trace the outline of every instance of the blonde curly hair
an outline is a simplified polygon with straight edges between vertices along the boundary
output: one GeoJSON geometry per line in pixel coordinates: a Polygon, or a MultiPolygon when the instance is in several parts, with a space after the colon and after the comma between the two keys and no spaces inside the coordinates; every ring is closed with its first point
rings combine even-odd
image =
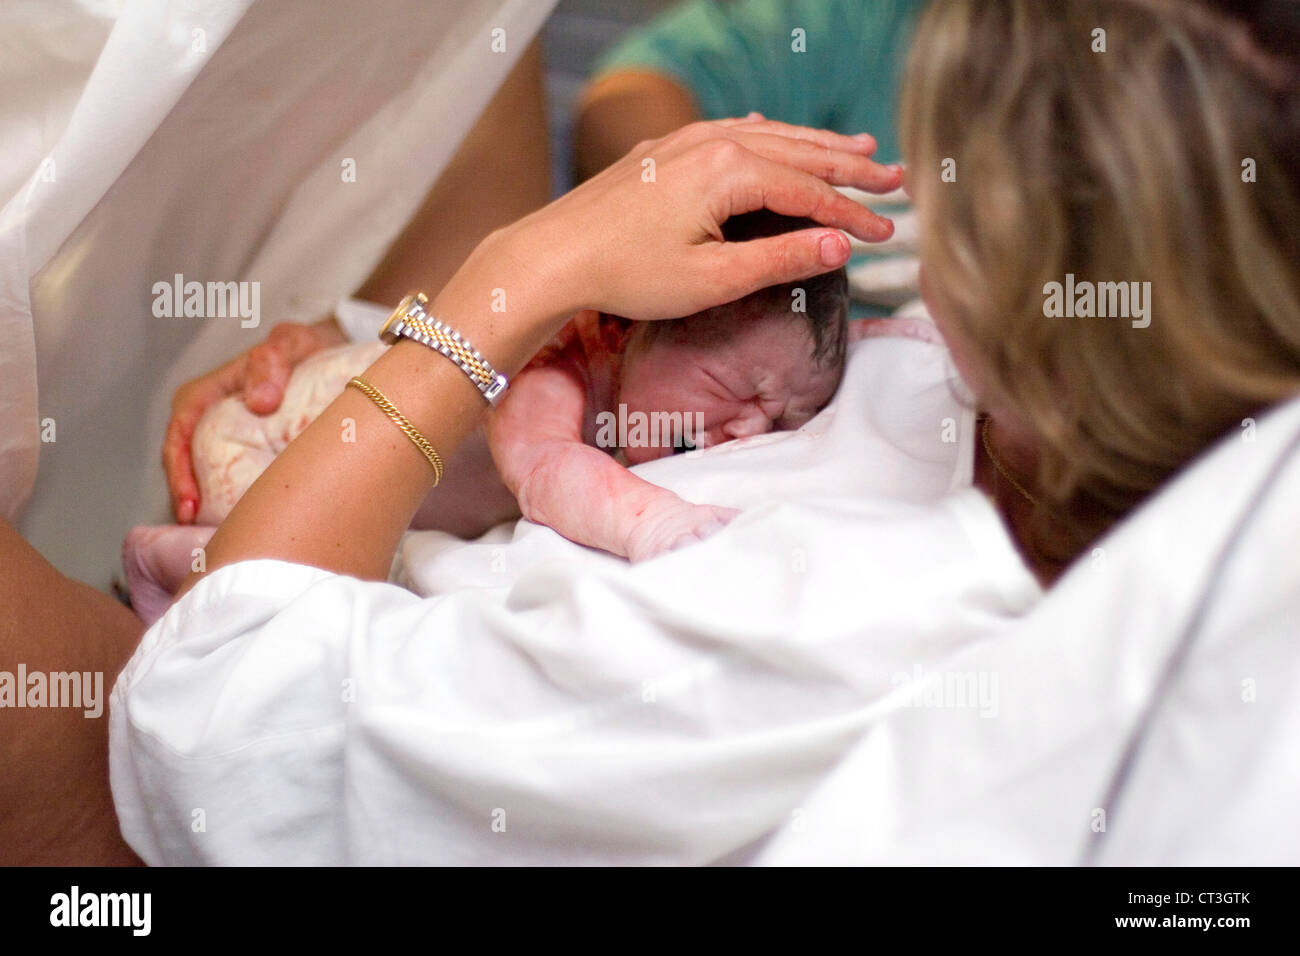
{"type": "Polygon", "coordinates": [[[901,107],[903,147],[922,228],[922,254],[929,294],[950,338],[956,336],[978,368],[983,405],[1016,409],[1039,452],[1030,545],[1047,565],[1062,567],[1202,450],[1264,409],[1300,392],[1300,8],[1293,0],[935,0],[921,21],[909,60],[901,107]],[[1047,286],[1069,275],[1097,282],[1151,282],[1150,326],[1113,318],[1048,318],[1044,306],[1047,286]]]}

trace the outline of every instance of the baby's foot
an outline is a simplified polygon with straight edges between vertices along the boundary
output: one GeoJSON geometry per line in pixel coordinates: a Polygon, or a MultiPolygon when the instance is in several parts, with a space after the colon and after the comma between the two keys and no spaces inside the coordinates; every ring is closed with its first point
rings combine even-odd
{"type": "Polygon", "coordinates": [[[737,509],[708,505],[698,505],[676,499],[665,505],[650,508],[627,535],[627,557],[633,562],[643,561],[656,556],[703,540],[719,531],[741,512],[737,509]]]}
{"type": "Polygon", "coordinates": [[[135,526],[127,533],[122,550],[122,561],[133,609],[146,625],[150,626],[165,613],[175,592],[193,568],[196,550],[204,547],[216,529],[209,526],[135,526]]]}

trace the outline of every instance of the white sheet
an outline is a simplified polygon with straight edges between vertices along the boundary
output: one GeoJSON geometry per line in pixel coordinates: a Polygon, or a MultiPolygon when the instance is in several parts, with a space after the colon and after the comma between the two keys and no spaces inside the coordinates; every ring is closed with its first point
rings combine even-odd
{"type": "Polygon", "coordinates": [[[1300,430],[1300,399],[1226,440],[1104,540],[1021,622],[990,640],[964,648],[927,679],[965,673],[997,675],[1000,690],[999,717],[991,721],[968,709],[921,706],[898,709],[872,723],[851,754],[800,807],[799,826],[784,828],[761,858],[771,864],[948,863],[1167,865],[1294,865],[1300,862],[1300,639],[1300,454],[1281,455],[1300,430]],[[1264,477],[1279,459],[1290,463],[1248,526],[1185,658],[1164,692],[1158,683],[1191,622],[1213,566],[1264,477]],[[1109,800],[1125,749],[1150,701],[1160,701],[1126,784],[1109,800]]]}
{"type": "Polygon", "coordinates": [[[787,822],[805,795],[874,721],[899,706],[914,667],[936,667],[960,648],[992,636],[1033,605],[1041,593],[1016,553],[997,514],[979,491],[951,488],[968,480],[975,428],[951,394],[946,353],[938,346],[900,337],[857,344],[838,403],[804,431],[659,462],[654,477],[693,497],[754,505],[764,498],[804,501],[758,505],[713,539],[636,567],[574,545],[534,524],[465,546],[428,533],[408,539],[404,575],[431,597],[274,561],[246,562],[210,574],[150,630],[113,690],[111,764],[115,801],[127,840],[149,862],[701,863],[736,858],[787,822]],[[202,808],[206,828],[193,830],[194,808],[202,808]]]}

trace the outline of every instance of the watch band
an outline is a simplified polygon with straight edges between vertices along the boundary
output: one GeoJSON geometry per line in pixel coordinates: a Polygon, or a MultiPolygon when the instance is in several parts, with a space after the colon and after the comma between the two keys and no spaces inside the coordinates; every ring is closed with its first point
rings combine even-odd
{"type": "Polygon", "coordinates": [[[405,297],[381,329],[380,338],[391,345],[401,337],[410,338],[439,352],[461,368],[492,406],[496,406],[509,383],[506,376],[496,371],[483,355],[458,332],[430,315],[427,310],[428,300],[425,294],[417,292],[405,297]]]}

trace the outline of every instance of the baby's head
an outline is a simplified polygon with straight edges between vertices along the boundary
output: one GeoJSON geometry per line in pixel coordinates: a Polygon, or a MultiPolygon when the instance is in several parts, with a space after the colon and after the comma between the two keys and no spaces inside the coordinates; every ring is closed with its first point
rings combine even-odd
{"type": "MultiPolygon", "coordinates": [[[[799,429],[830,401],[842,377],[847,337],[848,296],[845,272],[841,269],[805,280],[765,288],[742,299],[680,319],[634,324],[623,352],[618,402],[625,405],[631,423],[633,414],[680,413],[687,446],[702,447],[770,431],[799,429]]],[[[744,241],[814,226],[809,220],[780,216],[763,210],[730,219],[722,229],[727,241],[744,241]]],[[[660,440],[641,443],[629,440],[625,453],[630,465],[673,454],[675,443],[653,430],[660,440]]]]}

